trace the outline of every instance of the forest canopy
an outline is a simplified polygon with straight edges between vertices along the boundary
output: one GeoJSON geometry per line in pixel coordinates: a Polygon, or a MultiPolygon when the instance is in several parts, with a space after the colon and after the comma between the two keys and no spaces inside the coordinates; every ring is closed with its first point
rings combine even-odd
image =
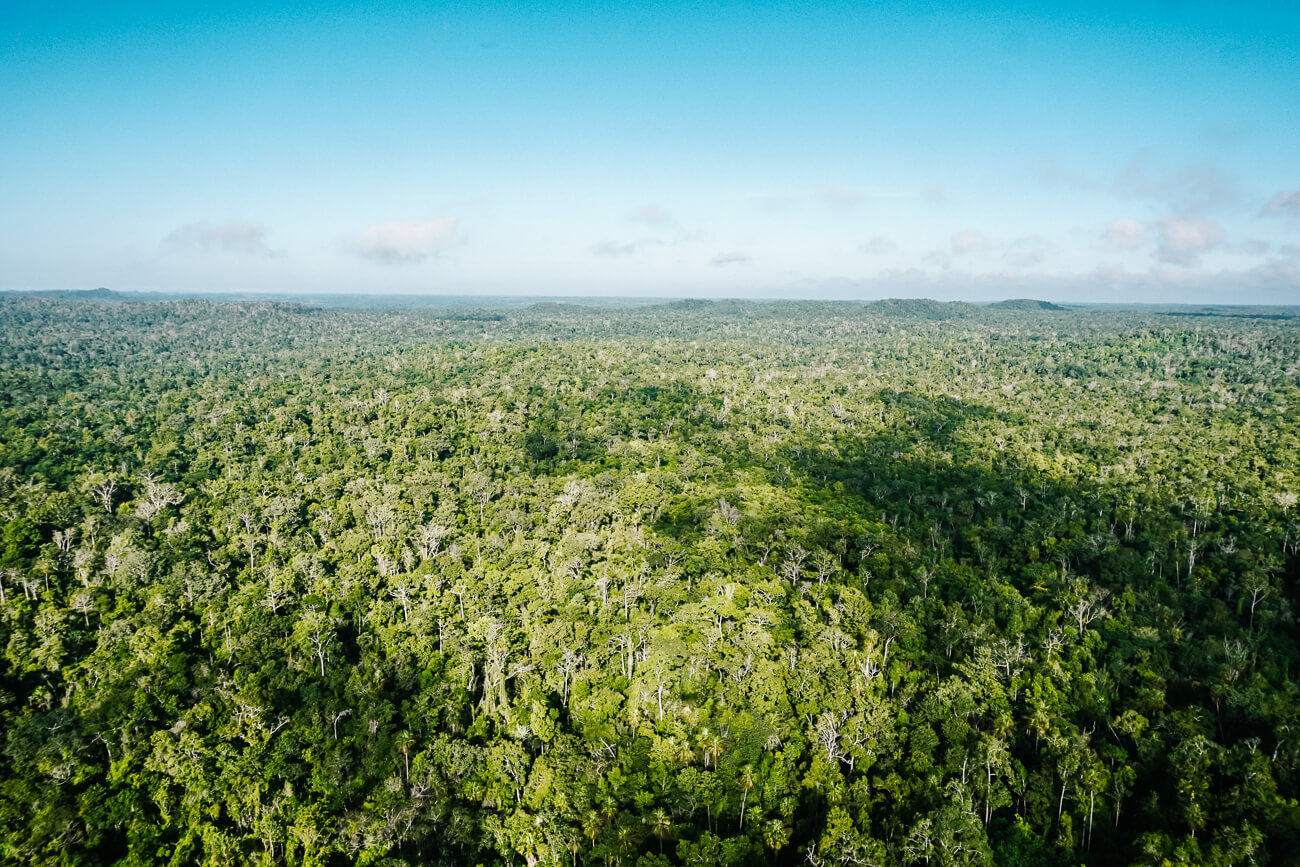
{"type": "Polygon", "coordinates": [[[613,308],[570,304],[332,309],[303,304],[7,295],[0,309],[0,861],[33,864],[700,864],[919,865],[1292,864],[1300,845],[1300,657],[1295,616],[1300,569],[1300,322],[1287,311],[1068,309],[1021,300],[990,306],[928,302],[684,302],[613,308]]]}

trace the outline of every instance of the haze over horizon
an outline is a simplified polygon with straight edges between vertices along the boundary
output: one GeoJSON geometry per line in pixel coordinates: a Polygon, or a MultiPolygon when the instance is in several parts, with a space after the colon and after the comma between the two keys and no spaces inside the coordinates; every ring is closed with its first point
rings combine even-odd
{"type": "Polygon", "coordinates": [[[376,13],[346,4],[91,4],[9,2],[0,11],[0,197],[0,289],[113,289],[180,292],[302,292],[870,298],[905,295],[974,301],[1029,296],[1057,301],[1291,304],[1300,301],[1300,10],[1295,4],[1134,3],[1097,5],[965,3],[869,10],[851,4],[687,5],[645,3],[623,10],[576,3],[456,6],[434,10],[397,2],[376,13]]]}

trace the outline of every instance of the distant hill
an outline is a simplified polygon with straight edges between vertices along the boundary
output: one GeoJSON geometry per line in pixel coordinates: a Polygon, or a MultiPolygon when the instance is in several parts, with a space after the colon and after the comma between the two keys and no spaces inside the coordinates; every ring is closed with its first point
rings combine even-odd
{"type": "Polygon", "coordinates": [[[1034,299],[1010,299],[986,305],[992,309],[1030,311],[1064,311],[1069,309],[1050,302],[1034,299]]]}
{"type": "Polygon", "coordinates": [[[941,302],[930,299],[883,299],[865,304],[865,311],[876,315],[903,318],[914,318],[932,320],[961,319],[979,315],[980,307],[964,302],[941,302]]]}
{"type": "Polygon", "coordinates": [[[34,290],[20,294],[69,300],[108,302],[120,302],[131,300],[130,295],[139,295],[139,293],[123,293],[100,287],[92,290],[34,290]]]}

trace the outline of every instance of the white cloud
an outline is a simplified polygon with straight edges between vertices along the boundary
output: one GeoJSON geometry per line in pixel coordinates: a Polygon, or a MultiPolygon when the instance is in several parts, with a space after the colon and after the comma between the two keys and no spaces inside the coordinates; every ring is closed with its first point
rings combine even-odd
{"type": "Polygon", "coordinates": [[[933,183],[918,189],[892,189],[862,190],[840,185],[779,191],[771,191],[752,194],[750,200],[758,210],[773,214],[782,215],[791,213],[819,211],[834,214],[848,214],[858,211],[866,205],[902,200],[939,204],[947,201],[948,197],[943,188],[933,183]]]}
{"type": "Polygon", "coordinates": [[[788,193],[761,193],[752,197],[759,209],[766,212],[779,214],[794,210],[802,206],[806,202],[802,196],[788,193]]]}
{"type": "Polygon", "coordinates": [[[1150,168],[1148,155],[1144,152],[1136,155],[1114,179],[1113,188],[1120,194],[1157,201],[1179,215],[1197,214],[1222,208],[1238,201],[1240,196],[1233,183],[1216,164],[1206,163],[1190,165],[1173,174],[1158,174],[1150,168]]]}
{"type": "Polygon", "coordinates": [[[1221,228],[1214,221],[1169,217],[1158,223],[1159,235],[1156,257],[1159,261],[1180,266],[1192,266],[1198,264],[1203,253],[1218,245],[1222,238],[1221,228]]]}
{"type": "Polygon", "coordinates": [[[736,264],[744,264],[752,261],[750,256],[742,252],[734,251],[728,252],[720,252],[712,257],[710,264],[716,267],[721,267],[736,264]]]}
{"type": "Polygon", "coordinates": [[[930,204],[940,204],[946,202],[949,198],[946,190],[941,186],[937,184],[928,184],[922,190],[921,194],[924,201],[930,204]]]}
{"type": "Polygon", "coordinates": [[[1019,269],[1030,268],[1043,264],[1055,249],[1054,245],[1045,238],[1036,235],[1017,238],[1008,244],[1003,252],[1003,258],[1012,266],[1019,269]]]}
{"type": "Polygon", "coordinates": [[[833,210],[848,210],[856,207],[864,201],[866,196],[859,192],[841,187],[828,187],[818,192],[817,197],[824,206],[833,210]]]}
{"type": "Polygon", "coordinates": [[[649,247],[662,246],[664,242],[656,239],[639,239],[630,242],[622,243],[604,240],[596,243],[591,247],[591,251],[595,256],[612,257],[619,257],[632,255],[643,247],[649,247]]]}
{"type": "Polygon", "coordinates": [[[922,254],[921,261],[927,265],[947,270],[952,267],[952,254],[946,250],[938,249],[933,249],[922,254]]]}
{"type": "Polygon", "coordinates": [[[872,255],[884,255],[898,251],[898,244],[892,240],[883,236],[876,235],[866,242],[862,243],[858,247],[859,252],[872,255]]]}
{"type": "Polygon", "coordinates": [[[807,281],[811,297],[865,298],[902,297],[926,297],[941,300],[989,301],[1021,297],[1063,302],[1188,303],[1222,303],[1225,298],[1236,298],[1236,303],[1291,304],[1296,281],[1300,279],[1300,248],[1296,258],[1279,257],[1249,268],[1216,270],[1189,269],[1156,264],[1144,269],[1130,270],[1117,263],[1072,273],[1013,272],[985,273],[961,269],[938,271],[914,268],[890,269],[868,278],[833,277],[807,281]]]}
{"type": "Polygon", "coordinates": [[[215,225],[206,221],[189,224],[174,231],[165,238],[162,243],[164,250],[175,253],[214,252],[270,257],[277,255],[267,244],[268,229],[259,223],[243,220],[230,220],[223,224],[215,225]]]}
{"type": "Polygon", "coordinates": [[[657,228],[671,227],[675,221],[669,210],[656,203],[649,203],[638,208],[627,217],[630,222],[638,223],[657,228]]]}
{"type": "Polygon", "coordinates": [[[1096,179],[1084,173],[1067,166],[1055,159],[1051,159],[1034,167],[1034,172],[1041,183],[1048,186],[1064,186],[1091,190],[1096,189],[1099,185],[1096,179]]]}
{"type": "Polygon", "coordinates": [[[1262,210],[1262,214],[1266,216],[1283,216],[1300,217],[1300,190],[1279,192],[1262,210]]]}
{"type": "Polygon", "coordinates": [[[1065,186],[1093,192],[1104,192],[1158,203],[1162,210],[1184,216],[1197,215],[1220,210],[1239,203],[1242,196],[1234,180],[1218,164],[1207,162],[1186,165],[1179,169],[1168,169],[1156,166],[1151,153],[1145,150],[1139,152],[1112,176],[1093,176],[1057,162],[1049,162],[1037,168],[1038,180],[1048,186],[1065,186]]]}
{"type": "Polygon", "coordinates": [[[361,234],[355,247],[357,254],[363,258],[386,264],[404,264],[421,262],[445,252],[455,241],[460,221],[454,217],[445,217],[432,220],[379,223],[368,228],[361,234]]]}
{"type": "Polygon", "coordinates": [[[974,229],[965,229],[951,235],[951,244],[952,252],[956,255],[961,255],[984,252],[990,247],[990,241],[987,235],[974,229]]]}
{"type": "Polygon", "coordinates": [[[1250,139],[1256,132],[1253,126],[1240,124],[1212,123],[1203,128],[1200,134],[1202,139],[1215,146],[1221,148],[1237,146],[1250,139]]]}
{"type": "Polygon", "coordinates": [[[1146,242],[1148,235],[1148,226],[1144,223],[1133,219],[1121,218],[1108,223],[1102,236],[1105,241],[1112,246],[1122,250],[1134,250],[1140,247],[1146,242]]]}

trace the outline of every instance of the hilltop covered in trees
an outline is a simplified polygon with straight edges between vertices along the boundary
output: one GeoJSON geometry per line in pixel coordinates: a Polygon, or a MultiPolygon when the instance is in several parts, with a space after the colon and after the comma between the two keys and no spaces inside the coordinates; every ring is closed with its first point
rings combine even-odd
{"type": "Polygon", "coordinates": [[[553,304],[511,309],[357,309],[192,300],[112,303],[13,295],[0,302],[0,858],[13,863],[598,864],[1291,864],[1300,843],[1300,670],[1295,615],[1300,564],[1300,327],[1294,319],[904,303],[680,303],[615,309],[553,304]]]}

